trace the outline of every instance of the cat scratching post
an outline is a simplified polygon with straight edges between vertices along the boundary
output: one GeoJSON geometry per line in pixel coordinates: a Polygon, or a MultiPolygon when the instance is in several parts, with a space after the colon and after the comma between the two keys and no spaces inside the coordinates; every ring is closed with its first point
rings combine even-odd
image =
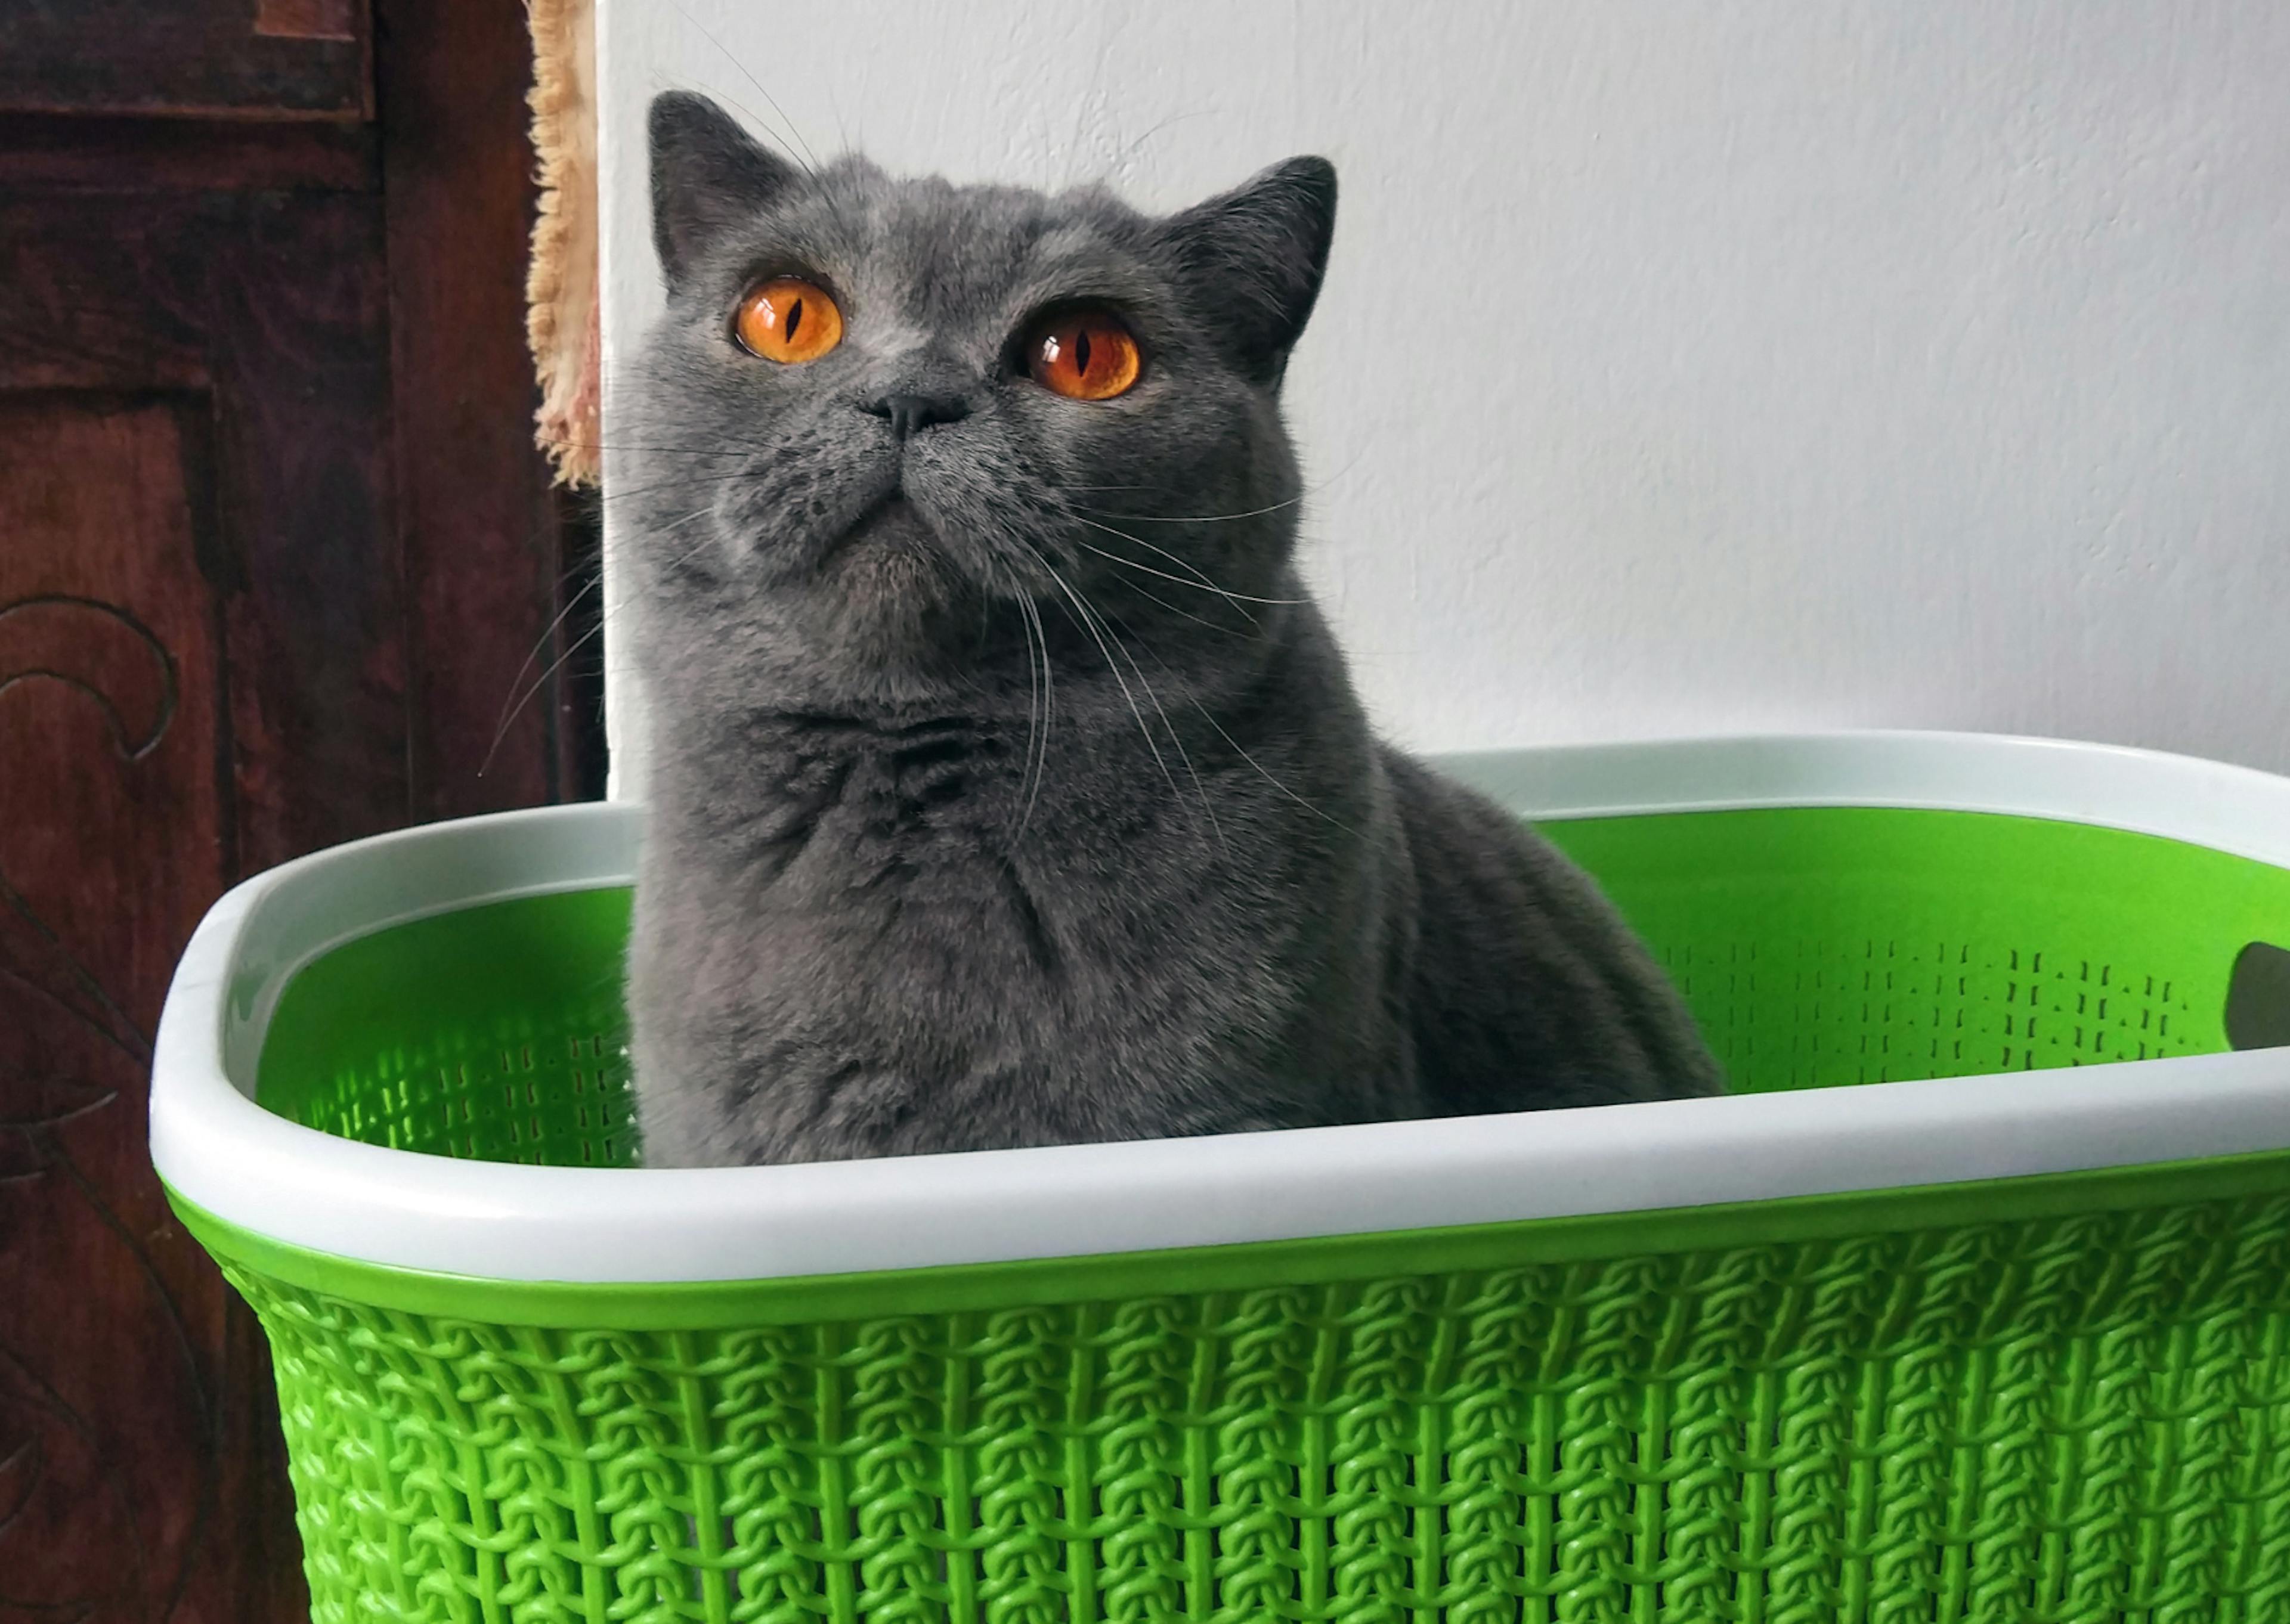
{"type": "Polygon", "coordinates": [[[593,485],[600,468],[600,344],[596,71],[594,0],[530,0],[528,10],[535,52],[534,81],[530,93],[540,190],[528,283],[528,334],[541,395],[536,438],[554,466],[559,484],[593,485]]]}

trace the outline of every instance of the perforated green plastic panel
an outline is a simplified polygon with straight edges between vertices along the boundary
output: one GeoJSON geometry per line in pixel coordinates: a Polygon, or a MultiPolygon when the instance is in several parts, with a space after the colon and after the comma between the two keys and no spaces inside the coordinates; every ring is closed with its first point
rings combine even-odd
{"type": "MultiPolygon", "coordinates": [[[[420,1275],[294,1252],[184,1209],[271,1335],[316,1618],[458,1620],[2290,1620],[2290,1156],[1718,1209],[841,1279],[631,1287],[522,1284],[420,1275]]],[[[1994,1072],[2219,1048],[2228,974],[2246,942],[2290,940],[2290,873],[2158,840],[2071,826],[1959,814],[1835,810],[1605,820],[1553,828],[1661,950],[1742,1088],[1994,1072]]],[[[262,1102],[318,1127],[412,1150],[609,1164],[630,1152],[616,988],[625,892],[534,898],[421,922],[349,944],[301,973],[279,1007],[261,1057],[262,1102]]]]}
{"type": "Polygon", "coordinates": [[[290,1119],[352,1140],[401,1149],[482,1159],[582,1165],[627,1165],[637,1156],[620,979],[630,916],[630,891],[616,888],[532,896],[427,918],[352,941],[300,971],[285,990],[263,1041],[256,1092],[260,1104],[290,1119]]]}

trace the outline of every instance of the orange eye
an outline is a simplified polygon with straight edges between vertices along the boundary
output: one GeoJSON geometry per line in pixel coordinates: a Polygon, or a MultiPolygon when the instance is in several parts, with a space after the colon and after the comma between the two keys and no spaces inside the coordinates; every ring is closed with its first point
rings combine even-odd
{"type": "Polygon", "coordinates": [[[1102,401],[1120,396],[1134,386],[1141,372],[1141,356],[1137,341],[1117,317],[1104,310],[1085,310],[1053,316],[1035,331],[1025,349],[1031,379],[1058,395],[1082,401],[1102,401]]]}
{"type": "Polygon", "coordinates": [[[742,347],[757,356],[787,364],[806,364],[825,355],[838,346],[844,331],[839,307],[825,291],[812,283],[794,277],[778,277],[759,284],[744,296],[736,313],[735,332],[742,347]]]}

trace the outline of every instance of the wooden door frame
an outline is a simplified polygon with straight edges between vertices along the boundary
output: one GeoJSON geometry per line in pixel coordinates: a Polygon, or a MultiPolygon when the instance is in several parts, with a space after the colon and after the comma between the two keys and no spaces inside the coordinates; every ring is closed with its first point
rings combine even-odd
{"type": "Polygon", "coordinates": [[[598,793],[602,778],[600,717],[588,673],[601,667],[594,640],[566,654],[594,627],[593,606],[565,577],[589,569],[585,508],[553,494],[532,437],[538,396],[525,345],[525,270],[533,171],[525,92],[531,54],[524,8],[513,0],[376,0],[377,80],[381,121],[380,179],[387,220],[394,430],[399,476],[396,524],[407,586],[411,815],[417,821],[598,793]],[[508,625],[556,627],[548,638],[500,636],[508,625]],[[451,245],[451,255],[406,252],[412,245],[451,245]],[[564,682],[541,675],[562,659],[564,682]]]}
{"type": "MultiPolygon", "coordinates": [[[[536,396],[523,341],[531,162],[524,98],[531,62],[523,8],[513,0],[263,0],[276,18],[353,19],[372,76],[323,111],[147,107],[0,112],[0,392],[73,395],[73,412],[168,413],[176,428],[189,548],[211,606],[215,739],[215,882],[224,884],[316,847],[404,824],[595,793],[603,773],[592,646],[552,676],[561,653],[595,628],[593,596],[572,598],[563,572],[593,567],[593,522],[553,493],[532,437],[536,396]]],[[[64,1204],[153,1295],[115,1334],[180,1343],[188,1375],[180,1393],[98,1393],[120,1426],[160,1404],[210,1452],[164,1489],[198,1503],[181,1571],[96,1598],[89,1624],[283,1624],[307,1615],[266,1351],[252,1318],[166,1217],[140,1149],[135,1054],[153,1007],[86,1076],[98,1104],[13,1131],[44,1200],[64,1204]]],[[[101,1523],[66,1507],[16,1558],[82,1540],[71,1571],[102,1572],[101,1523]]],[[[0,1532],[17,1512],[10,1460],[0,1460],[0,1532]]],[[[35,1302],[69,1301],[71,1281],[36,1278],[35,1302]]],[[[0,1619],[37,1571],[0,1582],[0,1619]]]]}
{"type": "MultiPolygon", "coordinates": [[[[513,0],[373,0],[372,29],[379,116],[375,123],[151,117],[0,111],[0,195],[59,205],[128,191],[171,201],[190,195],[336,193],[380,206],[388,352],[387,440],[373,448],[396,468],[386,527],[402,592],[404,810],[309,836],[316,844],[380,827],[600,794],[604,772],[594,594],[595,504],[554,492],[532,438],[537,397],[524,347],[524,268],[532,192],[525,93],[531,55],[523,8],[513,0]]],[[[92,387],[90,368],[35,364],[47,332],[77,341],[67,297],[0,314],[0,388],[92,387]]],[[[230,396],[232,367],[173,356],[164,366],[230,396]]],[[[140,387],[133,357],[119,357],[121,387],[140,387]]],[[[285,847],[258,847],[250,859],[260,866],[285,847]]]]}

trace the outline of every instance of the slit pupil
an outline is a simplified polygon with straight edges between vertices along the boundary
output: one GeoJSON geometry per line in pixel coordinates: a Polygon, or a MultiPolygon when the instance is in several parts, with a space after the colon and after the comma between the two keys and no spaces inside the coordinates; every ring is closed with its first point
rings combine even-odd
{"type": "Polygon", "coordinates": [[[791,345],[796,342],[797,333],[805,315],[805,302],[799,296],[789,304],[784,322],[783,333],[785,340],[791,345]]]}
{"type": "Polygon", "coordinates": [[[1088,332],[1085,330],[1077,334],[1074,349],[1077,372],[1085,376],[1090,370],[1091,352],[1091,343],[1088,332]]]}

